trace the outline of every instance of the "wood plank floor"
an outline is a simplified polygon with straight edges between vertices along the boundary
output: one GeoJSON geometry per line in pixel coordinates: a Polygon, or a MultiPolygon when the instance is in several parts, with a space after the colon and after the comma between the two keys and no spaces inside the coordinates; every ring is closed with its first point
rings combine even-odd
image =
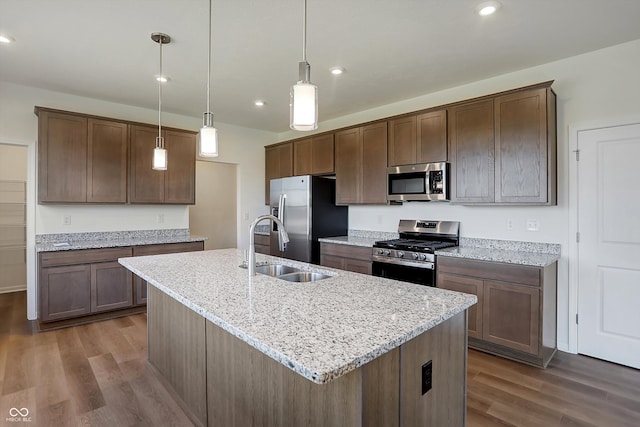
{"type": "MultiPolygon", "coordinates": [[[[24,425],[61,427],[66,426],[192,426],[191,422],[154,375],[146,363],[146,315],[142,314],[58,330],[38,333],[33,331],[33,322],[26,321],[26,292],[0,294],[0,426],[24,425]],[[8,421],[10,408],[28,408],[31,423],[8,421]]],[[[479,352],[469,350],[467,426],[585,426],[608,427],[640,426],[640,371],[583,356],[558,353],[545,371],[479,352]]]]}

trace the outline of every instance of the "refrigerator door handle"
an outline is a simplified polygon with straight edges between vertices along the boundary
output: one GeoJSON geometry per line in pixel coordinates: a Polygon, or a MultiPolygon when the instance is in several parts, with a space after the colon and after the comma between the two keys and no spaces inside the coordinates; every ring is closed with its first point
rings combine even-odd
{"type": "MultiPolygon", "coordinates": [[[[278,218],[284,225],[285,221],[285,206],[286,194],[280,194],[279,197],[278,218]]],[[[282,232],[279,230],[278,236],[279,248],[282,253],[286,250],[286,244],[283,240],[282,232]]]]}

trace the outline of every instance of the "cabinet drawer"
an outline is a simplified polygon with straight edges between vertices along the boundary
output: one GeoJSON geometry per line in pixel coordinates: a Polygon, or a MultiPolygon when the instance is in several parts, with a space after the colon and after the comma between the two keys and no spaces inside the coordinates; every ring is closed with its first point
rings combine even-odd
{"type": "Polygon", "coordinates": [[[254,234],[254,239],[255,245],[265,245],[270,246],[270,237],[269,235],[259,234],[254,234]]]}
{"type": "Polygon", "coordinates": [[[133,256],[139,256],[165,254],[195,251],[200,251],[204,249],[204,242],[187,242],[185,243],[181,243],[161,244],[153,245],[135,246],[133,249],[133,256]]]}
{"type": "Polygon", "coordinates": [[[321,253],[323,254],[356,259],[367,261],[371,262],[371,258],[372,250],[370,247],[365,247],[349,245],[345,245],[328,243],[321,243],[321,253]]]}
{"type": "Polygon", "coordinates": [[[118,248],[92,249],[75,250],[54,252],[40,252],[39,257],[40,267],[85,264],[99,262],[115,261],[119,258],[124,257],[130,257],[132,254],[132,247],[120,247],[118,248]]]}
{"type": "Polygon", "coordinates": [[[541,280],[541,268],[537,267],[486,261],[465,259],[445,256],[438,256],[437,263],[437,268],[439,273],[448,273],[474,277],[477,278],[502,281],[533,286],[540,286],[541,280]]]}

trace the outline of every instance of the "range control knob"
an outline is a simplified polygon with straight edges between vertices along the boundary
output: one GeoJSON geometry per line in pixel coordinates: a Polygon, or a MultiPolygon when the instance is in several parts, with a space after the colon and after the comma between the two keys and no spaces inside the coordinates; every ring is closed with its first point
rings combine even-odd
{"type": "Polygon", "coordinates": [[[419,257],[420,260],[425,261],[427,257],[426,254],[420,254],[419,257]]]}
{"type": "Polygon", "coordinates": [[[378,252],[378,254],[382,255],[384,254],[384,250],[383,249],[379,249],[378,252]]]}
{"type": "Polygon", "coordinates": [[[416,253],[412,253],[412,258],[415,260],[419,259],[418,258],[418,254],[416,253]]]}
{"type": "Polygon", "coordinates": [[[390,256],[391,253],[390,250],[384,250],[384,255],[386,256],[390,256]]]}
{"type": "Polygon", "coordinates": [[[399,258],[403,258],[404,256],[404,252],[400,251],[398,252],[397,253],[397,257],[399,258]]]}

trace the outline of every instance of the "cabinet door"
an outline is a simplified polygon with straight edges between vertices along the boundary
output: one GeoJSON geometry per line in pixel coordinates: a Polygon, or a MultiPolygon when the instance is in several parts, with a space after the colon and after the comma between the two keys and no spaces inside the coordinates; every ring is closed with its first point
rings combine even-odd
{"type": "Polygon", "coordinates": [[[41,268],[39,284],[40,292],[40,317],[43,322],[63,319],[85,315],[91,313],[91,268],[90,264],[80,265],[41,268]]]}
{"type": "Polygon", "coordinates": [[[164,136],[168,157],[167,170],[163,173],[165,174],[164,195],[164,203],[173,204],[195,204],[195,168],[196,146],[196,134],[171,130],[166,130],[164,136]]]}
{"type": "Polygon", "coordinates": [[[307,175],[312,173],[312,141],[311,137],[306,139],[293,142],[293,146],[294,170],[293,173],[294,176],[307,175]]]}
{"type": "Polygon", "coordinates": [[[482,203],[494,203],[494,160],[495,152],[493,99],[485,101],[477,102],[456,106],[449,109],[449,156],[452,163],[451,178],[451,202],[482,203]]]}
{"type": "Polygon", "coordinates": [[[43,111],[38,111],[38,202],[60,202],[71,203],[86,202],[87,186],[87,118],[68,114],[43,111]]]}
{"type": "Polygon", "coordinates": [[[474,338],[482,339],[483,303],[483,281],[479,279],[468,277],[443,273],[438,273],[436,282],[439,288],[476,295],[478,299],[478,303],[469,308],[468,319],[468,336],[474,338]]]}
{"type": "Polygon", "coordinates": [[[386,204],[387,185],[386,181],[387,157],[387,122],[382,122],[363,127],[362,130],[362,196],[360,202],[367,204],[386,204]]]}
{"type": "Polygon", "coordinates": [[[153,151],[155,147],[155,141],[158,134],[157,128],[134,125],[130,125],[130,154],[129,187],[129,203],[164,203],[165,185],[165,176],[164,171],[153,170],[152,165],[153,151]]]}
{"type": "Polygon", "coordinates": [[[497,97],[495,101],[495,116],[496,134],[495,138],[496,162],[495,174],[496,192],[496,202],[519,203],[544,203],[548,202],[547,185],[548,172],[547,167],[548,150],[547,131],[547,111],[546,88],[497,97]]]}
{"type": "Polygon", "coordinates": [[[416,116],[412,116],[388,121],[388,166],[394,166],[412,164],[416,164],[417,146],[417,141],[416,116]]]}
{"type": "Polygon", "coordinates": [[[447,110],[440,110],[426,113],[417,116],[417,163],[444,162],[448,160],[447,153],[447,110]]]}
{"type": "Polygon", "coordinates": [[[132,277],[132,273],[121,265],[116,261],[112,262],[99,263],[91,265],[91,312],[93,313],[129,307],[133,305],[132,277]]]}
{"type": "Polygon", "coordinates": [[[312,168],[311,173],[315,175],[326,174],[331,174],[335,172],[334,163],[334,133],[312,138],[312,156],[311,154],[312,162],[312,168]]]}
{"type": "Polygon", "coordinates": [[[358,260],[359,259],[344,258],[344,264],[343,269],[348,271],[365,274],[372,275],[372,262],[368,261],[358,260]]]}
{"type": "Polygon", "coordinates": [[[147,304],[147,288],[148,286],[147,281],[134,274],[133,279],[134,301],[134,305],[138,306],[147,304]]]}
{"type": "Polygon", "coordinates": [[[320,265],[333,268],[340,269],[344,269],[344,258],[337,256],[325,254],[321,253],[320,261],[320,265]]]}
{"type": "Polygon", "coordinates": [[[90,118],[88,122],[88,144],[86,177],[87,183],[87,202],[98,203],[126,203],[127,164],[128,152],[128,127],[126,123],[94,119],[90,118]]]}
{"type": "Polygon", "coordinates": [[[362,157],[361,128],[354,128],[335,133],[335,161],[336,183],[336,204],[341,205],[359,203],[361,199],[362,179],[362,157]]]}
{"type": "Polygon", "coordinates": [[[270,200],[269,194],[270,192],[270,180],[276,178],[288,177],[293,176],[293,143],[287,143],[274,146],[269,146],[265,147],[265,204],[269,206],[270,200]]]}
{"type": "Polygon", "coordinates": [[[538,356],[539,342],[540,290],[536,288],[501,282],[485,281],[483,299],[483,320],[482,327],[484,340],[510,348],[538,356]]]}

